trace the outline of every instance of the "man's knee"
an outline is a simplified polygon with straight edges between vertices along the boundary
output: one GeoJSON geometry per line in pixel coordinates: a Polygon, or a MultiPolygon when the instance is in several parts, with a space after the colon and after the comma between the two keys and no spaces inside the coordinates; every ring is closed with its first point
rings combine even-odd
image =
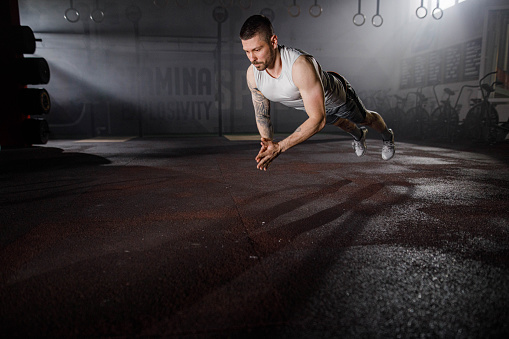
{"type": "Polygon", "coordinates": [[[355,124],[347,119],[341,118],[334,123],[334,125],[346,131],[351,131],[355,129],[355,124]]]}
{"type": "Polygon", "coordinates": [[[364,125],[370,125],[380,120],[380,118],[381,118],[379,114],[373,111],[366,111],[366,115],[364,121],[359,124],[364,125]]]}

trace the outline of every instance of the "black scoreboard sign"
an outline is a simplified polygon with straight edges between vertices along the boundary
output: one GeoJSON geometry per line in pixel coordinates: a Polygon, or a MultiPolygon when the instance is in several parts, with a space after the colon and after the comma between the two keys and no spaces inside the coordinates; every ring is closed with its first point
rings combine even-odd
{"type": "Polygon", "coordinates": [[[482,39],[478,38],[464,43],[448,47],[443,49],[414,56],[403,60],[400,71],[400,89],[418,87],[424,87],[432,85],[474,80],[479,78],[482,44],[482,39]]]}

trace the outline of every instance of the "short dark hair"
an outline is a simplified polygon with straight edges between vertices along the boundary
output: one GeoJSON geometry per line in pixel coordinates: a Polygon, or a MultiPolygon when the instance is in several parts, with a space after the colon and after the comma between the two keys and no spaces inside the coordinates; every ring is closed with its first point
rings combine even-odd
{"type": "Polygon", "coordinates": [[[255,35],[260,34],[260,38],[266,42],[270,43],[270,39],[274,34],[274,30],[272,25],[269,19],[262,15],[253,15],[246,20],[243,25],[240,31],[240,38],[243,40],[247,40],[253,38],[255,35]]]}

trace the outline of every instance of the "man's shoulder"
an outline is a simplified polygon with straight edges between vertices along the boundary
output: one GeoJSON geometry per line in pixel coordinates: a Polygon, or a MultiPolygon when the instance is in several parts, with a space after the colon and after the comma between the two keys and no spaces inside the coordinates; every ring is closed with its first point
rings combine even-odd
{"type": "Polygon", "coordinates": [[[285,50],[281,55],[285,54],[292,66],[292,70],[298,70],[302,68],[306,68],[313,65],[314,61],[314,57],[310,54],[298,49],[290,47],[281,46],[281,48],[285,50]]]}
{"type": "Polygon", "coordinates": [[[320,71],[320,67],[319,66],[314,59],[314,58],[308,55],[302,55],[294,62],[292,69],[292,77],[295,84],[300,89],[302,85],[306,83],[313,83],[319,79],[318,75],[320,71]]]}
{"type": "Polygon", "coordinates": [[[252,63],[250,66],[249,65],[246,72],[248,77],[250,77],[254,76],[253,67],[252,63]]]}
{"type": "Polygon", "coordinates": [[[312,55],[303,50],[298,48],[286,46],[284,45],[279,45],[280,52],[283,51],[291,55],[298,57],[303,55],[310,56],[312,55]]]}
{"type": "Polygon", "coordinates": [[[315,61],[313,57],[312,56],[303,54],[298,57],[295,61],[293,65],[293,70],[296,70],[310,68],[314,68],[315,66],[315,61]]]}
{"type": "Polygon", "coordinates": [[[253,65],[251,65],[247,68],[246,77],[247,83],[249,87],[250,88],[255,88],[256,86],[255,79],[253,71],[253,65]]]}

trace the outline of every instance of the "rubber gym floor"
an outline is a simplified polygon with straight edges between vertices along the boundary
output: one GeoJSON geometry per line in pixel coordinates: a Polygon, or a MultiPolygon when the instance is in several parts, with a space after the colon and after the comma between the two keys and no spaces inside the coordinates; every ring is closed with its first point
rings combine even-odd
{"type": "Polygon", "coordinates": [[[368,138],[368,154],[358,159],[353,152],[350,140],[343,135],[319,134],[277,158],[267,172],[256,170],[255,156],[260,144],[255,139],[212,136],[71,140],[52,140],[45,146],[0,151],[0,332],[3,337],[74,337],[269,338],[496,338],[509,336],[509,144],[484,145],[398,141],[396,158],[385,162],[380,157],[381,140],[368,138]]]}

